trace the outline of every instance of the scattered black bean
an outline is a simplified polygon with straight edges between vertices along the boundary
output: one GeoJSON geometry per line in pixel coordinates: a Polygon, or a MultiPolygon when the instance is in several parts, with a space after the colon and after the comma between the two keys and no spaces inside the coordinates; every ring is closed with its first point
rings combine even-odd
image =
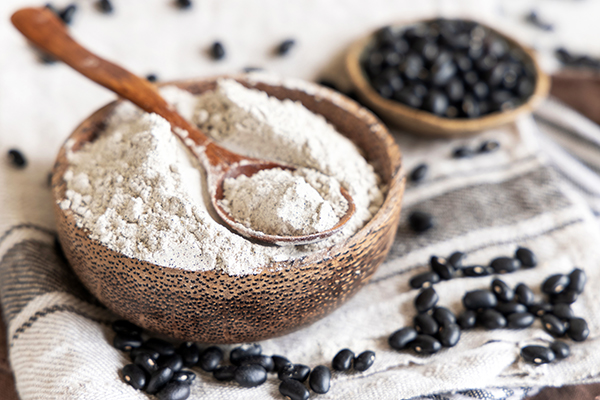
{"type": "Polygon", "coordinates": [[[290,51],[295,45],[296,43],[294,39],[287,39],[282,42],[277,48],[276,53],[281,56],[287,55],[290,51]]]}
{"type": "Polygon", "coordinates": [[[216,60],[220,60],[224,58],[226,54],[225,49],[221,42],[217,41],[212,44],[211,49],[211,54],[212,58],[216,60]]]}
{"type": "Polygon", "coordinates": [[[114,10],[112,4],[109,0],[98,0],[96,3],[96,8],[103,13],[108,14],[112,13],[114,10]]]}
{"type": "Polygon", "coordinates": [[[585,273],[582,269],[576,268],[569,275],[569,284],[566,289],[579,294],[583,292],[587,278],[585,273]]]}
{"type": "Polygon", "coordinates": [[[149,74],[146,76],[146,80],[153,83],[156,82],[157,82],[158,78],[156,74],[149,74]]]}
{"type": "Polygon", "coordinates": [[[194,372],[187,370],[179,370],[181,371],[176,371],[173,376],[172,380],[177,382],[191,384],[191,383],[194,379],[195,381],[196,375],[194,372]]]}
{"type": "Polygon", "coordinates": [[[8,152],[8,157],[9,161],[14,167],[19,168],[25,168],[27,164],[27,161],[22,152],[16,149],[10,149],[8,152]]]}
{"type": "Polygon", "coordinates": [[[157,361],[148,354],[144,353],[139,353],[135,358],[134,363],[150,374],[154,373],[158,368],[157,361]]]}
{"type": "Polygon", "coordinates": [[[434,224],[432,215],[422,211],[415,211],[410,214],[409,219],[409,224],[412,230],[418,233],[424,232],[432,228],[434,224]]]}
{"type": "Polygon", "coordinates": [[[502,274],[507,273],[511,273],[517,270],[521,267],[521,263],[518,259],[509,257],[499,257],[491,261],[490,265],[496,273],[502,274]]]}
{"type": "Polygon", "coordinates": [[[531,250],[527,248],[519,247],[516,251],[515,256],[521,263],[522,267],[529,268],[535,267],[537,264],[537,258],[531,250]]]}
{"type": "Polygon", "coordinates": [[[500,143],[494,140],[485,140],[480,146],[478,151],[481,153],[488,153],[493,152],[499,149],[500,147],[500,143]]]}
{"type": "Polygon", "coordinates": [[[422,181],[426,176],[428,171],[428,165],[423,163],[424,164],[420,164],[413,169],[410,174],[410,180],[414,182],[422,181]]]}
{"type": "Polygon", "coordinates": [[[145,387],[146,381],[146,375],[144,371],[138,366],[134,364],[129,364],[123,367],[122,372],[123,380],[130,385],[136,389],[140,390],[145,387]]]}
{"type": "Polygon", "coordinates": [[[264,68],[255,66],[246,66],[248,67],[244,67],[243,70],[244,73],[249,73],[253,72],[260,71],[264,70],[264,68]]]}
{"type": "Polygon", "coordinates": [[[545,31],[551,31],[554,29],[553,25],[543,21],[540,19],[535,10],[533,10],[525,17],[526,21],[539,28],[545,31]]]}
{"type": "Polygon", "coordinates": [[[273,361],[273,368],[274,372],[278,373],[282,368],[288,365],[292,364],[288,359],[282,356],[276,355],[271,356],[271,357],[273,361]]]}
{"type": "Polygon", "coordinates": [[[341,349],[336,355],[333,359],[332,364],[332,368],[337,371],[345,371],[351,369],[353,358],[354,360],[355,354],[351,350],[347,349],[341,349]]]}
{"type": "Polygon", "coordinates": [[[414,303],[418,313],[422,313],[431,309],[434,307],[439,299],[439,297],[437,293],[433,287],[429,287],[422,290],[416,298],[414,303]]]}
{"type": "Polygon", "coordinates": [[[524,313],[528,312],[528,308],[524,305],[520,303],[512,302],[507,303],[505,302],[499,302],[495,308],[499,312],[506,316],[516,313],[524,313]]]}
{"type": "Polygon", "coordinates": [[[499,301],[506,302],[510,302],[514,299],[515,295],[514,290],[507,284],[503,281],[499,279],[494,279],[491,284],[491,288],[494,293],[499,301]]]}
{"type": "Polygon", "coordinates": [[[452,311],[445,307],[435,307],[433,313],[434,318],[440,326],[443,326],[456,323],[456,317],[452,311]]]}
{"type": "Polygon", "coordinates": [[[534,304],[535,298],[533,291],[524,283],[519,283],[515,289],[515,293],[517,301],[525,306],[529,306],[534,304]]]}
{"type": "Polygon", "coordinates": [[[249,356],[241,360],[240,365],[245,365],[256,364],[260,365],[268,372],[272,372],[274,369],[274,362],[272,357],[263,355],[257,355],[253,356],[249,356]]]}
{"type": "Polygon", "coordinates": [[[600,58],[593,58],[587,55],[578,55],[570,53],[569,51],[563,48],[560,48],[555,51],[556,56],[560,62],[567,66],[581,68],[600,69],[600,58]]]}
{"type": "Polygon", "coordinates": [[[75,13],[77,10],[77,5],[75,4],[70,4],[61,11],[59,12],[59,16],[65,24],[69,25],[72,23],[73,17],[75,13]]]}
{"type": "Polygon", "coordinates": [[[507,319],[500,313],[494,309],[488,308],[478,313],[477,320],[478,323],[485,328],[490,330],[503,328],[507,326],[507,319]]]}
{"type": "Polygon", "coordinates": [[[144,344],[142,344],[142,346],[132,349],[130,353],[130,356],[133,362],[140,354],[145,354],[155,361],[160,357],[160,353],[157,352],[157,351],[144,346],[144,344]]]}
{"type": "Polygon", "coordinates": [[[575,315],[569,304],[561,303],[555,305],[551,313],[555,316],[563,320],[568,320],[575,317],[575,315]]]}
{"type": "Polygon", "coordinates": [[[436,272],[428,271],[417,275],[412,278],[409,283],[412,288],[416,289],[429,287],[434,284],[440,281],[440,277],[436,272]]]}
{"type": "Polygon", "coordinates": [[[284,379],[279,386],[279,391],[282,395],[291,400],[307,400],[310,394],[307,388],[300,382],[296,380],[292,379],[284,379]]]}
{"type": "Polygon", "coordinates": [[[165,367],[169,367],[173,372],[179,372],[183,367],[183,360],[180,354],[176,353],[168,356],[160,356],[158,360],[158,364],[161,368],[165,367]]]}
{"type": "Polygon", "coordinates": [[[556,274],[547,278],[543,283],[541,289],[544,293],[552,295],[557,294],[563,291],[569,284],[569,277],[565,275],[561,274],[556,274]]]}
{"type": "Polygon", "coordinates": [[[156,394],[158,400],[185,400],[189,398],[191,392],[190,385],[175,381],[168,383],[168,384],[156,394]]]}
{"type": "Polygon", "coordinates": [[[427,335],[423,335],[419,334],[409,345],[416,353],[423,354],[433,354],[441,350],[442,346],[440,342],[432,336],[427,335]]]}
{"type": "Polygon", "coordinates": [[[243,387],[255,387],[261,385],[266,381],[267,377],[267,373],[265,369],[261,366],[256,364],[242,366],[237,368],[234,374],[234,378],[237,383],[243,387]]]}
{"type": "Polygon", "coordinates": [[[430,260],[430,264],[432,271],[438,274],[440,278],[445,279],[443,280],[448,280],[453,278],[455,274],[455,269],[446,259],[435,256],[432,256],[430,260]]]}
{"type": "Polygon", "coordinates": [[[183,362],[184,366],[189,367],[197,364],[200,356],[200,351],[198,347],[195,343],[191,342],[183,342],[179,347],[177,351],[181,355],[183,362]]]}
{"type": "Polygon", "coordinates": [[[312,390],[316,393],[320,394],[324,394],[328,392],[330,388],[331,375],[331,371],[326,366],[320,365],[313,369],[310,375],[309,380],[309,385],[312,390]]]}
{"type": "Polygon", "coordinates": [[[555,295],[550,296],[550,300],[552,304],[572,304],[577,300],[578,296],[577,292],[569,290],[563,290],[563,291],[555,295]]]}
{"type": "Polygon", "coordinates": [[[569,320],[569,327],[567,331],[568,337],[575,341],[584,341],[589,335],[589,329],[586,321],[582,318],[573,318],[569,320]]]}
{"type": "Polygon", "coordinates": [[[215,370],[223,359],[223,353],[220,348],[215,346],[211,346],[203,351],[199,358],[198,365],[203,371],[211,372],[215,370]]]}
{"type": "Polygon", "coordinates": [[[174,372],[168,367],[164,367],[159,369],[151,374],[150,379],[149,379],[145,388],[145,391],[150,394],[153,394],[157,392],[162,388],[170,381],[173,376],[174,372]]]}
{"type": "Polygon", "coordinates": [[[161,355],[171,355],[175,353],[175,348],[172,343],[166,341],[161,339],[155,338],[151,338],[144,342],[144,346],[157,351],[161,355]]]}
{"type": "Polygon", "coordinates": [[[492,308],[496,307],[497,303],[497,299],[495,295],[489,290],[480,289],[468,292],[467,292],[463,298],[463,305],[468,309],[475,310],[487,308],[492,308]]]}
{"type": "Polygon", "coordinates": [[[358,355],[353,361],[353,366],[356,371],[362,372],[368,370],[372,366],[374,362],[376,357],[375,352],[368,350],[358,355]]]}
{"type": "Polygon", "coordinates": [[[255,355],[259,355],[262,353],[262,349],[261,345],[257,344],[253,344],[249,345],[241,346],[235,348],[231,350],[229,359],[231,363],[235,365],[239,365],[240,361],[244,358],[255,355]]]}
{"type": "Polygon", "coordinates": [[[555,355],[556,359],[563,359],[567,358],[570,354],[570,349],[568,345],[564,342],[559,340],[555,340],[550,346],[551,349],[555,355]]]}
{"type": "Polygon", "coordinates": [[[113,346],[118,349],[122,351],[129,351],[142,345],[142,337],[138,334],[132,334],[120,333],[116,334],[113,340],[113,346]]]}
{"type": "Polygon", "coordinates": [[[430,314],[424,313],[420,313],[415,316],[413,320],[414,326],[418,333],[429,335],[434,335],[438,332],[439,326],[435,319],[430,314]]]}
{"type": "Polygon", "coordinates": [[[457,321],[459,326],[464,330],[470,329],[474,327],[475,327],[477,319],[476,320],[477,315],[475,311],[471,310],[466,310],[458,317],[457,321]]]}
{"type": "Polygon", "coordinates": [[[417,337],[418,333],[416,329],[412,327],[405,327],[394,332],[388,339],[388,342],[391,347],[396,350],[402,350],[406,348],[409,344],[411,342],[417,337]]]}
{"type": "Polygon", "coordinates": [[[190,0],[176,0],[176,6],[181,9],[187,9],[191,7],[192,5],[192,1],[190,0]]]}
{"type": "Polygon", "coordinates": [[[467,147],[459,147],[455,149],[454,149],[452,154],[453,158],[458,158],[456,159],[465,158],[469,158],[473,156],[474,154],[473,150],[467,147]]]}
{"type": "Polygon", "coordinates": [[[228,366],[223,366],[219,367],[214,370],[213,371],[213,377],[218,380],[221,381],[231,381],[235,379],[235,373],[237,369],[237,367],[232,365],[226,365],[228,366]]]}
{"type": "Polygon", "coordinates": [[[464,276],[469,277],[479,277],[492,275],[494,272],[493,268],[486,266],[474,265],[476,266],[469,266],[462,269],[462,272],[464,276]]]}
{"type": "Polygon", "coordinates": [[[553,352],[550,348],[544,346],[534,345],[529,345],[531,346],[526,346],[521,349],[521,354],[524,360],[536,364],[543,364],[552,362],[555,358],[555,354],[553,352]]]}
{"type": "Polygon", "coordinates": [[[294,379],[303,382],[307,379],[311,371],[309,367],[305,365],[299,364],[291,364],[283,367],[278,373],[278,377],[280,380],[287,379],[294,379]]]}
{"type": "Polygon", "coordinates": [[[465,258],[465,254],[462,252],[459,251],[452,253],[448,259],[448,263],[451,265],[456,269],[464,268],[462,263],[464,258],[465,258]]]}
{"type": "Polygon", "coordinates": [[[517,329],[526,328],[530,326],[534,323],[535,319],[534,315],[528,312],[521,312],[517,313],[513,313],[507,316],[507,327],[511,329],[517,329]]]}
{"type": "Polygon", "coordinates": [[[456,345],[460,339],[461,333],[460,326],[454,323],[451,323],[446,325],[441,326],[437,337],[442,345],[442,346],[447,347],[452,347],[456,345]]]}
{"type": "Polygon", "coordinates": [[[551,314],[545,314],[541,319],[543,327],[546,331],[554,336],[559,337],[563,337],[566,331],[565,323],[555,316],[551,314]]]}
{"type": "Polygon", "coordinates": [[[547,313],[552,313],[554,307],[552,304],[545,302],[539,302],[541,303],[536,303],[529,306],[529,312],[530,312],[538,317],[541,317],[547,313]]]}

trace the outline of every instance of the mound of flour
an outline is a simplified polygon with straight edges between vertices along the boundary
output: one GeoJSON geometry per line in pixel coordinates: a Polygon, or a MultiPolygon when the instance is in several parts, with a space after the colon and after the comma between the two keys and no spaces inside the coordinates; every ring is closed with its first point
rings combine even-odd
{"type": "Polygon", "coordinates": [[[71,143],[67,142],[67,155],[70,165],[63,177],[67,184],[66,198],[60,202],[60,208],[73,210],[78,226],[88,229],[91,236],[110,248],[126,255],[163,266],[193,270],[217,270],[233,275],[255,274],[272,262],[286,260],[329,246],[350,236],[366,223],[381,205],[383,198],[377,175],[352,143],[339,133],[320,116],[314,114],[298,103],[269,97],[264,92],[246,88],[232,80],[221,80],[215,91],[196,96],[174,87],[162,88],[162,94],[185,117],[192,121],[225,147],[242,154],[312,169],[329,176],[348,190],[355,203],[355,213],[343,230],[326,240],[312,245],[277,247],[253,243],[234,233],[219,223],[208,197],[204,172],[195,158],[171,132],[169,123],[158,115],[145,113],[126,101],[113,112],[104,132],[95,140],[75,152],[70,149],[71,143]]]}

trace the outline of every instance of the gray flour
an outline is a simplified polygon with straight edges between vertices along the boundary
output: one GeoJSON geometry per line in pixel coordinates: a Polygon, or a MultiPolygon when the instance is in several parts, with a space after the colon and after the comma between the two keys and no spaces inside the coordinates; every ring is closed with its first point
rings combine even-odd
{"type": "MultiPolygon", "coordinates": [[[[218,223],[207,196],[205,176],[198,162],[171,131],[168,122],[157,115],[145,113],[129,103],[122,103],[110,118],[105,132],[95,141],[86,145],[77,152],[70,151],[71,142],[66,144],[70,166],[63,177],[67,184],[66,198],[60,203],[61,208],[73,210],[78,225],[90,230],[90,236],[112,249],[133,257],[163,266],[193,270],[217,270],[233,275],[257,273],[274,261],[282,261],[330,246],[350,236],[363,226],[379,208],[383,199],[377,175],[352,143],[339,133],[320,116],[314,114],[298,103],[272,98],[262,91],[247,89],[233,80],[222,80],[215,91],[195,96],[174,87],[163,88],[161,93],[186,118],[196,123],[210,136],[232,151],[247,155],[312,169],[331,177],[347,189],[355,202],[356,212],[342,231],[324,241],[312,245],[276,247],[251,243],[218,223]]],[[[340,205],[334,200],[332,210],[338,219],[340,205]]],[[[322,187],[319,192],[322,198],[328,191],[322,187]]],[[[321,228],[316,221],[313,227],[321,228]]]]}

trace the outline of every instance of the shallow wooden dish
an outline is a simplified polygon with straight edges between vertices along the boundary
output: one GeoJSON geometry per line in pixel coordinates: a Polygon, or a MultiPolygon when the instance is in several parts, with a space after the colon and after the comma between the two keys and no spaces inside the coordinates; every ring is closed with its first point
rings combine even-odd
{"type": "MultiPolygon", "coordinates": [[[[349,49],[346,55],[345,62],[346,69],[360,99],[382,117],[386,122],[412,132],[424,135],[443,137],[456,137],[473,135],[479,132],[512,122],[520,115],[532,112],[548,94],[550,86],[550,80],[547,74],[542,71],[538,63],[534,52],[517,41],[486,25],[479,22],[478,23],[505,39],[512,47],[521,49],[529,59],[529,63],[535,71],[536,81],[534,92],[526,102],[513,110],[492,113],[482,117],[471,119],[453,119],[440,117],[425,111],[415,109],[395,101],[381,97],[371,86],[360,62],[365,51],[372,42],[375,32],[355,42],[349,49]]],[[[427,22],[432,20],[424,20],[402,24],[398,24],[394,26],[408,26],[417,22],[427,22]]]]}
{"type": "MultiPolygon", "coordinates": [[[[73,269],[84,284],[100,301],[117,314],[147,329],[180,339],[210,343],[233,343],[254,341],[286,334],[322,318],[353,296],[369,279],[387,255],[394,237],[399,218],[404,184],[400,150],[383,125],[368,111],[338,93],[313,84],[309,95],[304,91],[263,83],[252,83],[243,76],[235,79],[249,87],[255,87],[281,99],[287,98],[302,102],[309,109],[322,115],[340,131],[360,147],[388,188],[384,204],[372,220],[353,236],[334,246],[292,261],[274,263],[257,275],[231,276],[214,271],[198,272],[163,267],[128,257],[107,248],[98,241],[90,239],[87,231],[77,227],[71,210],[61,210],[58,204],[64,197],[66,186],[62,177],[68,165],[64,148],[58,154],[53,173],[52,188],[60,242],[73,269]]],[[[69,137],[75,141],[74,151],[101,134],[105,120],[118,102],[113,102],[99,110],[84,121],[69,137]]],[[[180,87],[196,94],[215,88],[216,78],[174,83],[180,87]]]]}

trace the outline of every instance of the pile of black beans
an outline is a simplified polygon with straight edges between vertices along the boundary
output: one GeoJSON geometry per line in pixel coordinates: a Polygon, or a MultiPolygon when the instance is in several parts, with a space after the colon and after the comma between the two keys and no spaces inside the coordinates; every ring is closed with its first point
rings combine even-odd
{"type": "Polygon", "coordinates": [[[362,66],[372,86],[379,95],[411,107],[427,111],[441,117],[452,118],[475,118],[488,114],[516,108],[527,100],[533,93],[536,81],[534,70],[526,55],[522,50],[512,47],[504,38],[485,27],[472,21],[444,19],[431,20],[406,27],[384,27],[376,33],[374,40],[363,55],[362,66]]]}
{"type": "MultiPolygon", "coordinates": [[[[545,279],[541,286],[541,291],[548,296],[547,301],[537,302],[533,291],[525,283],[519,283],[514,289],[497,277],[491,283],[490,288],[468,291],[461,300],[465,309],[458,317],[447,308],[438,306],[439,296],[432,285],[443,279],[452,279],[458,270],[463,270],[463,276],[481,276],[513,272],[521,267],[533,267],[538,264],[535,254],[529,249],[521,247],[517,250],[514,258],[502,257],[494,259],[488,267],[478,266],[462,267],[463,252],[455,252],[447,260],[432,256],[431,261],[431,271],[415,276],[410,283],[413,288],[422,288],[415,300],[415,306],[417,313],[413,320],[413,325],[399,329],[388,338],[389,345],[396,350],[411,349],[420,354],[433,354],[445,347],[452,347],[458,343],[462,331],[480,326],[485,329],[521,329],[529,327],[535,322],[536,317],[540,318],[544,330],[557,338],[566,336],[575,341],[583,341],[589,336],[589,329],[586,320],[575,316],[570,306],[584,290],[586,279],[585,271],[576,267],[569,275],[555,274],[545,279]],[[467,269],[472,272],[464,273],[467,269]]],[[[526,346],[521,350],[522,357],[527,361],[537,364],[547,363],[557,359],[564,359],[570,354],[569,345],[556,339],[549,347],[536,345],[526,346]]]]}

